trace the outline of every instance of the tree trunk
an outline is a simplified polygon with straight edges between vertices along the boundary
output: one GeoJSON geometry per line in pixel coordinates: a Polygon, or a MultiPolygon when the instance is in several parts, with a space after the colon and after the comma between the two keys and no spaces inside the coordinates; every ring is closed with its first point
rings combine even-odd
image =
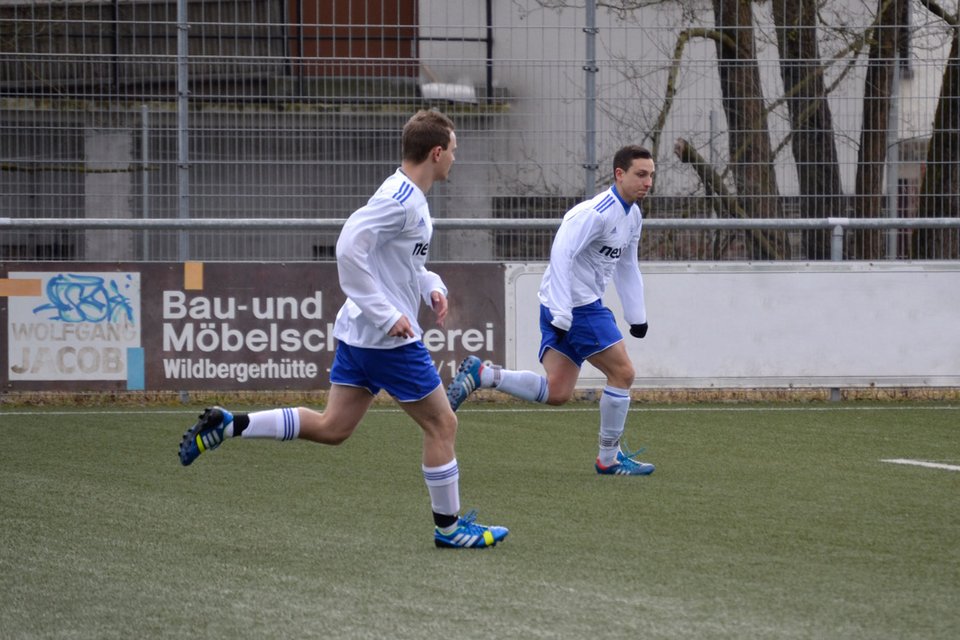
{"type": "MultiPolygon", "coordinates": [[[[925,168],[920,191],[919,208],[919,217],[960,217],[960,27],[954,25],[952,47],[943,78],[940,97],[934,117],[932,137],[929,144],[925,168]]],[[[922,259],[957,259],[960,255],[960,233],[955,229],[921,229],[914,232],[912,251],[914,257],[922,259]]]]}
{"type": "MultiPolygon", "coordinates": [[[[772,150],[765,115],[765,108],[753,34],[752,9],[751,0],[713,0],[716,24],[721,36],[717,40],[718,67],[723,106],[727,121],[730,152],[730,161],[741,209],[751,218],[782,218],[778,188],[772,161],[772,150]]],[[[790,258],[790,252],[785,233],[756,231],[748,235],[747,253],[750,259],[769,260],[790,258]],[[760,242],[761,236],[766,236],[767,242],[760,242]]]]}
{"type": "MultiPolygon", "coordinates": [[[[818,21],[816,0],[774,0],[772,5],[780,58],[780,69],[792,127],[791,143],[798,174],[802,213],[802,217],[813,218],[839,217],[844,214],[843,192],[832,123],[832,115],[827,101],[816,31],[818,21]]],[[[807,260],[829,259],[831,255],[830,233],[814,230],[803,233],[802,250],[807,260]]]]}
{"type": "MultiPolygon", "coordinates": [[[[888,122],[894,67],[897,62],[900,30],[897,18],[902,15],[902,0],[878,0],[878,15],[869,52],[869,60],[864,91],[863,116],[856,179],[856,192],[854,206],[854,217],[877,218],[883,216],[883,183],[888,142],[888,122]]],[[[885,256],[882,231],[870,231],[854,232],[854,257],[861,259],[876,259],[885,256]]]]}

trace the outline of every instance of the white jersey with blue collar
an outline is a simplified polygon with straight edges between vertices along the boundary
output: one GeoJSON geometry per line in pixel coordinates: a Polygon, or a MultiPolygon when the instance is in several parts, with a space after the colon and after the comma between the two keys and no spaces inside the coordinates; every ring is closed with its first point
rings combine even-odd
{"type": "Polygon", "coordinates": [[[435,290],[447,295],[447,289],[439,276],[425,268],[433,227],[425,195],[400,169],[387,178],[367,203],[348,218],[341,231],[336,248],[340,286],[348,298],[337,314],[333,335],[339,340],[353,346],[367,348],[394,348],[422,339],[422,330],[417,321],[420,300],[429,305],[431,292],[435,290]],[[388,331],[404,314],[411,323],[415,338],[389,337],[388,331]]]}
{"type": "Polygon", "coordinates": [[[613,279],[620,297],[624,311],[624,318],[628,324],[641,324],[647,321],[642,278],[638,265],[638,248],[642,223],[642,213],[637,203],[627,206],[617,192],[614,185],[591,199],[580,203],[567,212],[554,239],[549,264],[543,276],[538,295],[541,303],[549,309],[553,316],[553,325],[568,331],[572,321],[572,309],[602,299],[609,281],[613,279]]]}

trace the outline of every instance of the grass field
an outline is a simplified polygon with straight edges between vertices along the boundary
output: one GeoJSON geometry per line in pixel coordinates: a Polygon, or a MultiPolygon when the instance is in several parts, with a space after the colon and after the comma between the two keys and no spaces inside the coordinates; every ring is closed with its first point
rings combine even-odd
{"type": "Polygon", "coordinates": [[[598,477],[593,471],[598,413],[594,405],[550,410],[511,405],[462,409],[458,449],[463,507],[479,509],[481,522],[508,525],[512,534],[496,549],[453,551],[433,547],[429,502],[420,471],[418,430],[401,412],[376,407],[352,439],[338,449],[302,442],[232,441],[184,469],[175,456],[176,444],[198,409],[0,409],[0,638],[829,638],[956,638],[960,633],[960,472],[948,467],[960,466],[960,406],[892,404],[633,406],[627,431],[630,446],[645,444],[658,472],[647,478],[598,477]],[[886,458],[944,463],[946,469],[887,463],[886,458]]]}

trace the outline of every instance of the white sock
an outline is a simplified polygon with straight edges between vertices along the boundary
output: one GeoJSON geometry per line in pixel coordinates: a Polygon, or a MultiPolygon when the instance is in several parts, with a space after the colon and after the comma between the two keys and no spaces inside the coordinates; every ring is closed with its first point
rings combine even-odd
{"type": "Polygon", "coordinates": [[[480,370],[480,388],[490,388],[494,387],[498,384],[502,371],[502,367],[495,365],[488,366],[482,366],[480,370]]]}
{"type": "MultiPolygon", "coordinates": [[[[531,371],[513,371],[495,367],[484,367],[493,370],[490,386],[500,391],[524,400],[541,403],[546,403],[549,394],[547,379],[542,376],[531,371]]],[[[482,379],[482,386],[487,386],[482,379]]]]}
{"type": "Polygon", "coordinates": [[[242,438],[273,438],[279,440],[291,440],[298,437],[300,428],[299,411],[295,408],[281,408],[249,413],[249,425],[241,432],[242,438]]]}
{"type": "Polygon", "coordinates": [[[620,448],[620,440],[623,432],[630,403],[630,389],[619,389],[608,385],[604,388],[600,403],[599,461],[603,466],[608,466],[616,461],[616,455],[620,448]]]}
{"type": "Polygon", "coordinates": [[[453,460],[443,465],[435,467],[422,466],[423,475],[430,495],[432,511],[437,514],[456,516],[460,513],[459,484],[459,472],[456,457],[453,460]]]}
{"type": "Polygon", "coordinates": [[[224,429],[223,434],[225,438],[230,438],[234,437],[234,421],[232,420],[225,425],[224,429]]]}

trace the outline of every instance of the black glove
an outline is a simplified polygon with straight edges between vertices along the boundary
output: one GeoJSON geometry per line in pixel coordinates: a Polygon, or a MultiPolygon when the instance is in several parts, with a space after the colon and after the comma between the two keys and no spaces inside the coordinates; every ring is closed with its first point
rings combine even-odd
{"type": "Polygon", "coordinates": [[[563,340],[567,334],[567,330],[562,329],[552,324],[551,325],[559,341],[563,341],[563,340]]]}
{"type": "Polygon", "coordinates": [[[644,338],[648,330],[648,325],[646,322],[641,324],[634,324],[630,325],[630,333],[633,337],[641,339],[644,338]]]}

